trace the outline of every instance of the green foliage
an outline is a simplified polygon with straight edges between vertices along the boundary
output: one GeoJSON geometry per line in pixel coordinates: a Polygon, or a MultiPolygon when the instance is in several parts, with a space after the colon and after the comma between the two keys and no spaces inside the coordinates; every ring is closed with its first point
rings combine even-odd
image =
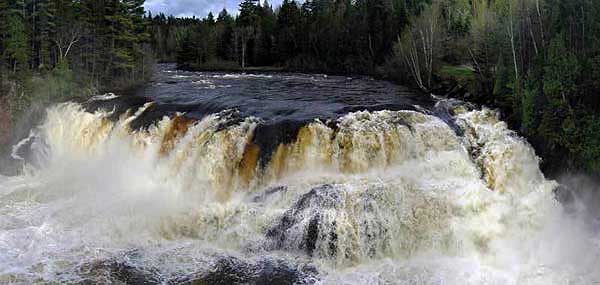
{"type": "Polygon", "coordinates": [[[464,35],[469,32],[473,15],[470,0],[448,0],[444,2],[443,9],[448,31],[453,34],[460,35],[464,35]]]}
{"type": "Polygon", "coordinates": [[[30,55],[28,47],[28,37],[23,20],[22,15],[14,11],[9,18],[8,25],[7,38],[5,42],[5,54],[7,55],[9,64],[14,73],[18,68],[23,69],[27,69],[27,65],[30,55]]]}
{"type": "MultiPolygon", "coordinates": [[[[240,5],[239,14],[235,20],[225,10],[220,13],[214,25],[202,33],[192,32],[183,36],[177,45],[181,54],[177,57],[179,65],[183,67],[196,66],[207,66],[201,62],[229,62],[236,61],[247,66],[282,66],[293,69],[327,72],[373,73],[376,66],[385,64],[393,49],[394,43],[403,30],[409,25],[409,16],[427,9],[429,0],[362,0],[352,1],[348,0],[334,1],[329,0],[301,1],[286,0],[278,7],[272,8],[267,2],[259,3],[255,0],[244,0],[240,5]]],[[[195,29],[212,21],[208,19],[182,18],[170,21],[159,15],[154,17],[151,29],[166,35],[166,25],[178,30],[195,29]]],[[[164,36],[154,40],[162,50],[164,36]]]]}
{"type": "Polygon", "coordinates": [[[569,107],[570,96],[575,96],[578,90],[578,86],[577,81],[580,75],[580,67],[576,55],[565,48],[563,37],[559,35],[550,43],[548,54],[548,59],[544,69],[545,73],[544,78],[544,92],[554,107],[569,107]]]}
{"type": "Polygon", "coordinates": [[[521,129],[527,134],[531,135],[535,134],[536,128],[536,108],[535,104],[537,93],[537,87],[534,80],[527,80],[524,88],[523,89],[521,100],[521,129]]]}
{"type": "Polygon", "coordinates": [[[501,55],[498,61],[496,69],[496,74],[493,91],[494,102],[503,108],[513,108],[515,99],[514,82],[514,74],[513,69],[509,67],[509,63],[505,59],[505,57],[501,55]]]}
{"type": "MultiPolygon", "coordinates": [[[[104,1],[88,0],[16,0],[12,1],[0,0],[0,98],[4,105],[0,110],[3,114],[10,113],[10,122],[15,123],[21,115],[34,106],[42,107],[52,102],[95,93],[98,88],[107,89],[124,88],[147,78],[150,74],[152,58],[147,45],[150,40],[142,0],[108,0],[104,1]]],[[[7,133],[7,124],[2,124],[0,133],[7,133]]]]}
{"type": "Polygon", "coordinates": [[[26,74],[19,75],[20,79],[16,92],[9,97],[10,109],[14,117],[18,118],[20,115],[34,105],[43,106],[49,103],[63,100],[79,96],[91,95],[90,90],[77,83],[72,72],[67,62],[61,62],[51,71],[44,75],[38,75],[30,76],[26,74]]]}
{"type": "Polygon", "coordinates": [[[450,77],[458,79],[460,81],[467,81],[475,79],[476,75],[473,70],[472,68],[464,66],[457,66],[445,65],[441,67],[440,71],[439,71],[442,76],[446,77],[450,77]]]}
{"type": "Polygon", "coordinates": [[[77,83],[75,81],[72,70],[71,70],[67,61],[62,61],[57,64],[57,66],[49,73],[48,78],[50,88],[47,89],[49,93],[49,101],[54,101],[58,99],[70,98],[78,95],[75,92],[77,87],[77,83]]]}
{"type": "Polygon", "coordinates": [[[584,162],[584,166],[587,171],[593,173],[600,173],[600,116],[595,114],[585,116],[582,121],[584,125],[582,129],[582,136],[584,140],[582,141],[583,149],[580,155],[580,159],[584,162]]]}
{"type": "Polygon", "coordinates": [[[403,62],[403,67],[410,72],[414,82],[421,90],[427,92],[434,88],[434,77],[439,71],[439,60],[441,57],[442,41],[445,36],[444,29],[441,23],[442,17],[440,4],[435,2],[431,6],[427,6],[418,17],[413,18],[409,28],[404,31],[396,45],[395,50],[395,56],[401,58],[397,61],[403,62]]]}
{"type": "Polygon", "coordinates": [[[259,0],[244,0],[239,4],[240,10],[239,8],[240,13],[238,18],[238,22],[240,26],[247,27],[255,27],[259,20],[259,13],[258,8],[256,4],[259,0]]]}

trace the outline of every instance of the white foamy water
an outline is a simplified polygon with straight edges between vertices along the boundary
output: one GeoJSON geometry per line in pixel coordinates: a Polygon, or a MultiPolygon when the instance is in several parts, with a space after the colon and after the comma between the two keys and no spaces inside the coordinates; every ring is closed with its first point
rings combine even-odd
{"type": "Polygon", "coordinates": [[[109,282],[133,282],[132,271],[147,277],[144,282],[166,283],[213,270],[222,258],[234,258],[258,268],[265,259],[301,267],[306,265],[316,268],[294,282],[329,284],[591,284],[600,281],[596,265],[600,258],[599,243],[576,216],[567,216],[551,192],[558,185],[542,176],[534,150],[500,121],[492,110],[458,111],[455,120],[465,135],[458,136],[447,124],[435,117],[412,111],[353,112],[339,119],[335,129],[317,120],[301,129],[293,143],[279,145],[263,168],[259,160],[260,148],[253,143],[254,130],[262,122],[255,117],[233,122],[226,112],[215,114],[198,121],[186,119],[183,114],[163,119],[147,130],[131,130],[128,125],[151,104],[125,114],[118,121],[109,121],[110,112],[88,113],[77,103],[65,103],[49,108],[45,122],[33,131],[32,163],[25,167],[21,176],[0,178],[0,283],[109,282]]]}

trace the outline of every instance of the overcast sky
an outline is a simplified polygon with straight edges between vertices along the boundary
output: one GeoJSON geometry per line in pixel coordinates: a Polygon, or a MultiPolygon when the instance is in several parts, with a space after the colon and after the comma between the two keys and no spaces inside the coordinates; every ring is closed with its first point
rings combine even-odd
{"type": "MultiPolygon", "coordinates": [[[[238,6],[241,0],[145,0],[145,9],[155,14],[162,12],[168,15],[174,15],[179,17],[188,16],[196,16],[202,18],[212,11],[215,16],[225,7],[230,13],[234,14],[238,11],[238,6]]],[[[267,0],[274,8],[281,4],[282,0],[267,0]]],[[[262,4],[264,0],[261,1],[262,4]]]]}

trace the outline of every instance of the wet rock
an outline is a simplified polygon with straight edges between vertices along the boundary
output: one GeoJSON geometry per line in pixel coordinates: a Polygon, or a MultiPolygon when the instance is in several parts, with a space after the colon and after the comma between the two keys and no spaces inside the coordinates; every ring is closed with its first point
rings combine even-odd
{"type": "Polygon", "coordinates": [[[131,285],[144,284],[162,284],[163,282],[157,269],[140,267],[124,260],[111,259],[85,264],[78,269],[78,274],[85,277],[85,279],[76,283],[81,284],[95,284],[107,282],[108,283],[122,283],[131,285]]]}
{"type": "Polygon", "coordinates": [[[435,105],[432,110],[432,115],[436,116],[447,124],[458,136],[462,136],[464,134],[464,130],[463,130],[457,125],[454,117],[457,115],[457,111],[465,110],[466,111],[474,109],[475,107],[474,105],[455,99],[443,99],[438,101],[435,105]]]}
{"type": "Polygon", "coordinates": [[[276,187],[271,187],[267,189],[263,192],[259,194],[258,194],[252,198],[252,201],[256,203],[263,202],[272,195],[283,192],[286,192],[288,188],[287,186],[274,186],[276,187]]]}
{"type": "Polygon", "coordinates": [[[404,110],[415,111],[419,111],[417,107],[413,104],[407,103],[397,103],[393,104],[390,103],[386,104],[375,104],[364,106],[348,106],[341,109],[335,112],[341,116],[351,113],[362,111],[374,112],[379,111],[399,111],[404,110]]]}
{"type": "Polygon", "coordinates": [[[388,222],[379,211],[377,205],[381,193],[380,189],[370,189],[359,193],[349,194],[345,188],[326,184],[314,188],[309,192],[305,194],[281,217],[276,221],[275,225],[268,229],[266,233],[267,242],[266,248],[272,250],[298,250],[310,256],[316,256],[324,258],[335,258],[348,259],[354,256],[365,254],[372,257],[382,249],[389,240],[388,231],[386,226],[388,222]]]}
{"type": "Polygon", "coordinates": [[[253,139],[253,143],[260,147],[259,165],[263,168],[270,162],[273,154],[277,149],[280,144],[289,144],[296,141],[299,132],[302,127],[308,124],[308,121],[286,120],[281,120],[281,121],[265,123],[258,125],[255,131],[253,139]]]}
{"type": "Polygon", "coordinates": [[[216,131],[218,132],[239,124],[243,122],[244,120],[239,111],[240,110],[234,109],[228,109],[230,110],[225,110],[218,113],[217,116],[221,119],[221,123],[219,123],[216,127],[216,131]]]}
{"type": "MultiPolygon", "coordinates": [[[[276,224],[267,231],[266,236],[270,242],[270,248],[275,249],[296,249],[304,251],[310,256],[312,256],[316,247],[316,243],[320,236],[319,225],[322,219],[322,215],[318,212],[310,211],[317,206],[320,210],[340,208],[342,200],[339,191],[331,185],[326,184],[314,188],[309,192],[301,197],[279,220],[276,224]]],[[[336,248],[333,246],[331,254],[335,255],[336,248]]],[[[335,237],[335,232],[331,234],[335,237]]]]}
{"type": "Polygon", "coordinates": [[[234,257],[222,257],[215,262],[211,270],[169,282],[172,284],[202,285],[237,284],[254,284],[258,285],[277,284],[315,284],[318,280],[318,272],[316,268],[310,265],[303,265],[297,266],[282,260],[265,259],[254,262],[247,262],[234,257]]]}
{"type": "Polygon", "coordinates": [[[554,191],[555,197],[557,201],[558,201],[565,206],[569,206],[572,205],[575,201],[575,196],[572,189],[566,185],[562,184],[560,184],[554,191]]]}
{"type": "Polygon", "coordinates": [[[131,129],[135,130],[148,129],[150,126],[155,124],[166,116],[171,117],[175,117],[176,113],[183,109],[185,106],[174,104],[160,104],[154,103],[143,111],[140,115],[135,118],[130,124],[131,129]]]}
{"type": "Polygon", "coordinates": [[[138,96],[120,96],[111,99],[105,100],[89,100],[85,102],[81,102],[84,108],[88,112],[93,113],[99,110],[103,110],[107,112],[112,112],[111,116],[108,117],[109,120],[114,121],[118,120],[121,115],[130,110],[134,111],[138,109],[151,101],[147,98],[138,96]]]}

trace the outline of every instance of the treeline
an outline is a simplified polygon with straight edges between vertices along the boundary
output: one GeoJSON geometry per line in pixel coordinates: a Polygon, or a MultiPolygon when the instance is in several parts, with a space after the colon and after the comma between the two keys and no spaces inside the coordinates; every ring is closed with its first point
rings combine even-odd
{"type": "MultiPolygon", "coordinates": [[[[0,117],[14,118],[32,105],[74,96],[95,93],[103,89],[124,88],[138,82],[142,82],[150,75],[153,58],[149,44],[150,36],[143,6],[144,0],[0,0],[0,117]]],[[[1,128],[6,132],[7,127],[1,128]]]]}
{"type": "MultiPolygon", "coordinates": [[[[160,46],[177,45],[177,61],[181,67],[206,69],[223,67],[276,66],[297,70],[322,71],[341,73],[373,73],[391,54],[393,45],[401,31],[408,25],[410,15],[416,15],[427,6],[427,1],[423,0],[320,0],[300,2],[285,0],[280,7],[273,8],[267,1],[261,3],[256,0],[244,0],[240,5],[239,13],[235,17],[225,10],[221,11],[216,17],[212,14],[203,19],[174,20],[159,16],[153,18],[153,26],[172,37],[160,46]],[[175,30],[179,33],[178,38],[173,36],[175,30]],[[180,28],[174,30],[174,25],[180,28]]],[[[162,43],[165,39],[157,40],[162,43]]]]}
{"type": "Polygon", "coordinates": [[[152,59],[149,52],[149,34],[143,6],[145,0],[103,0],[99,1],[89,0],[0,0],[0,49],[2,56],[2,69],[14,75],[23,72],[41,72],[51,70],[64,63],[80,76],[84,76],[97,87],[106,84],[113,85],[115,79],[122,78],[129,80],[137,80],[143,78],[148,72],[144,63],[152,59]]]}
{"type": "Polygon", "coordinates": [[[171,15],[168,16],[163,13],[153,16],[151,12],[149,12],[146,17],[146,21],[149,23],[150,41],[156,60],[160,62],[176,62],[177,58],[178,46],[181,42],[183,36],[189,33],[189,29],[201,22],[196,18],[178,18],[171,15]]]}

